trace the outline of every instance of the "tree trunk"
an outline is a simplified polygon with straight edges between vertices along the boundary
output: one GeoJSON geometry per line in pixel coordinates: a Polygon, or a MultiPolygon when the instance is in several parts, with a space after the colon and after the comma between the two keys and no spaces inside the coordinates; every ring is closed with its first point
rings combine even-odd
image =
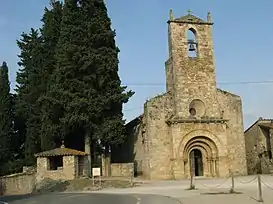
{"type": "Polygon", "coordinates": [[[107,177],[111,176],[111,168],[110,153],[110,149],[108,144],[106,144],[105,147],[105,151],[104,156],[105,154],[105,161],[104,159],[105,163],[105,177],[107,177]]]}
{"type": "Polygon", "coordinates": [[[85,134],[85,152],[89,155],[87,155],[85,163],[85,176],[91,177],[92,166],[91,151],[92,153],[91,149],[91,145],[90,132],[87,130],[85,134]]]}

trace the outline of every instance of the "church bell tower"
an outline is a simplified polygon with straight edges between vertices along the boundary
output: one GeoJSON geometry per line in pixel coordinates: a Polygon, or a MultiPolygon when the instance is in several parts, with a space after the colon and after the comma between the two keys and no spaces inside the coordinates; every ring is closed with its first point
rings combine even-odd
{"type": "Polygon", "coordinates": [[[213,24],[210,12],[207,15],[207,20],[203,20],[193,15],[189,10],[187,15],[177,18],[174,17],[172,11],[170,11],[170,18],[168,22],[169,58],[166,63],[166,72],[167,92],[171,94],[172,98],[173,113],[175,117],[184,118],[200,119],[209,117],[217,118],[221,117],[221,115],[216,97],[216,81],[214,59],[214,53],[212,31],[213,24]]]}

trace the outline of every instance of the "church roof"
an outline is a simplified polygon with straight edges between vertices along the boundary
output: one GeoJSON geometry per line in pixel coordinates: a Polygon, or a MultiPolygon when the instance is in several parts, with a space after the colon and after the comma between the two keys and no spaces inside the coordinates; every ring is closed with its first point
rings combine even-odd
{"type": "Polygon", "coordinates": [[[42,152],[35,154],[35,157],[42,157],[59,156],[83,156],[87,155],[87,153],[82,151],[80,151],[73,149],[63,147],[59,147],[61,148],[58,148],[42,152]]]}
{"type": "Polygon", "coordinates": [[[168,23],[173,22],[183,23],[196,24],[204,24],[213,25],[210,12],[208,12],[207,21],[200,18],[192,14],[190,10],[188,10],[188,14],[184,16],[182,16],[178,18],[174,18],[172,11],[171,9],[170,12],[170,21],[169,19],[168,23]]]}
{"type": "Polygon", "coordinates": [[[198,17],[195,16],[191,14],[188,14],[186,15],[175,19],[175,21],[183,22],[198,23],[207,23],[207,22],[198,17]]]}

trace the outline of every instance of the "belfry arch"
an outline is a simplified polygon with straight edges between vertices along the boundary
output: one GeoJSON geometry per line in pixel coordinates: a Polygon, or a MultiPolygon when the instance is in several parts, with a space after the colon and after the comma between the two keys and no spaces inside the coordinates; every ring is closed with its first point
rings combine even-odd
{"type": "Polygon", "coordinates": [[[191,27],[187,30],[186,36],[187,35],[188,51],[188,56],[191,57],[196,58],[198,55],[198,48],[197,37],[197,33],[195,29],[191,27]]]}

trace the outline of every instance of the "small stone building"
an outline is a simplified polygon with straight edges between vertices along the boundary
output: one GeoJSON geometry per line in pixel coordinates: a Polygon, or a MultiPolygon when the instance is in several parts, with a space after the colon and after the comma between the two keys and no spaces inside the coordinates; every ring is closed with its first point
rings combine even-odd
{"type": "Polygon", "coordinates": [[[269,173],[273,173],[273,161],[272,157],[273,141],[273,119],[267,119],[259,118],[256,122],[251,125],[244,133],[246,146],[246,150],[247,168],[248,174],[254,174],[261,173],[265,174],[269,173]]]}
{"type": "Polygon", "coordinates": [[[85,165],[87,153],[73,149],[65,148],[63,144],[61,147],[47,151],[35,154],[37,158],[37,166],[36,181],[40,181],[46,178],[57,180],[72,180],[78,177],[83,176],[86,165],[85,165]]]}
{"type": "Polygon", "coordinates": [[[145,102],[143,114],[127,124],[128,137],[124,144],[112,148],[112,162],[135,162],[135,175],[142,175],[148,179],[179,179],[188,178],[192,172],[195,176],[214,177],[224,177],[229,176],[229,170],[242,175],[247,173],[242,111],[242,102],[240,96],[227,92],[216,87],[215,64],[212,31],[213,24],[211,15],[209,12],[205,21],[189,13],[176,19],[170,11],[170,17],[168,24],[169,57],[165,64],[166,82],[166,93],[157,96],[145,102]]]}

